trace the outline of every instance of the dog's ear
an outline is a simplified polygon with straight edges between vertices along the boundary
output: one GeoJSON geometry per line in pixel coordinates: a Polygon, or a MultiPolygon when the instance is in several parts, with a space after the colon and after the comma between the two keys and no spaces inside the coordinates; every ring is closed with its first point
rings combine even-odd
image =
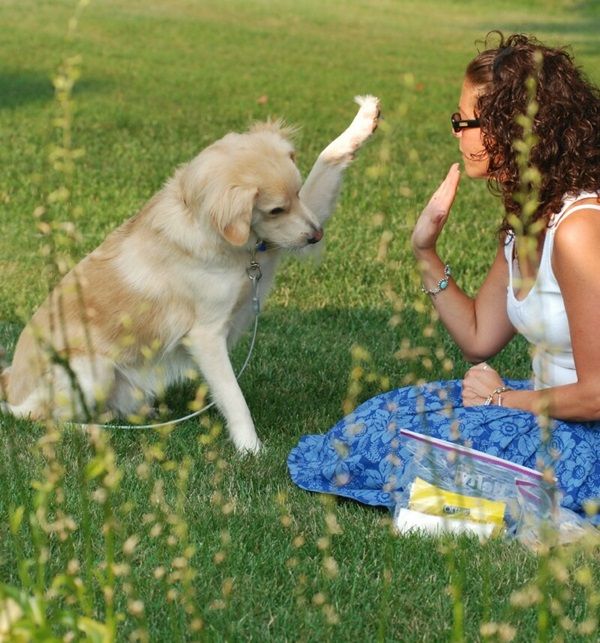
{"type": "Polygon", "coordinates": [[[247,243],[250,233],[253,208],[258,192],[257,188],[238,186],[228,186],[217,201],[210,209],[210,216],[213,223],[225,240],[235,246],[241,246],[247,243]]]}

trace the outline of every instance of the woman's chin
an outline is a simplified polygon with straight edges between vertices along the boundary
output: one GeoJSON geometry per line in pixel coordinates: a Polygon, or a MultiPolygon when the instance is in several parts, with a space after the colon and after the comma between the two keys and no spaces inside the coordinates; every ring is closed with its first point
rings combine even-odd
{"type": "Polygon", "coordinates": [[[475,164],[464,159],[464,174],[472,179],[486,179],[488,175],[487,170],[487,164],[483,166],[479,164],[475,164]]]}

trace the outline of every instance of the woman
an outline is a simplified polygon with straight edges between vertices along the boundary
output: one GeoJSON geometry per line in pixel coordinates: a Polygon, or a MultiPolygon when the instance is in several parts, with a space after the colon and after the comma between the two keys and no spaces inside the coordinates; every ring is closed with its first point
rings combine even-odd
{"type": "Polygon", "coordinates": [[[406,428],[449,440],[458,438],[477,449],[534,468],[542,461],[552,465],[565,506],[582,513],[600,493],[600,197],[600,92],[585,79],[566,50],[550,48],[525,35],[504,36],[496,32],[500,42],[477,55],[467,67],[457,113],[452,115],[452,126],[469,178],[485,178],[493,191],[501,196],[505,209],[496,256],[478,294],[472,299],[462,292],[436,250],[437,240],[445,225],[461,178],[458,164],[454,165],[418,219],[412,235],[412,246],[422,274],[423,285],[444,324],[472,366],[462,380],[399,389],[368,400],[324,436],[305,436],[287,460],[293,480],[304,488],[347,496],[369,504],[394,505],[394,481],[400,478],[409,454],[398,438],[397,429],[406,428]],[[537,109],[533,123],[534,142],[529,152],[529,163],[539,171],[538,204],[524,214],[516,141],[523,139],[522,115],[531,103],[528,79],[534,77],[537,109]],[[534,383],[505,380],[484,361],[498,353],[518,331],[534,346],[533,369],[534,383]],[[551,417],[549,438],[543,441],[539,416],[551,417]]]}

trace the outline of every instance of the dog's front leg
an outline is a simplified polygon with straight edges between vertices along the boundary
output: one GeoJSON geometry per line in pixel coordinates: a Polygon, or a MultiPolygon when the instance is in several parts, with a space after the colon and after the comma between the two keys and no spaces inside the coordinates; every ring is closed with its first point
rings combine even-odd
{"type": "Polygon", "coordinates": [[[262,446],[257,436],[251,415],[233,370],[228,353],[225,333],[208,330],[204,327],[194,327],[187,336],[188,349],[198,365],[203,376],[210,389],[211,395],[217,406],[225,418],[231,439],[238,451],[257,453],[262,446]]]}
{"type": "Polygon", "coordinates": [[[310,172],[300,192],[300,197],[302,201],[316,216],[322,225],[331,216],[340,190],[343,172],[353,159],[355,153],[376,128],[380,112],[379,101],[375,96],[365,96],[354,99],[360,106],[359,110],[349,127],[322,151],[310,172]]]}

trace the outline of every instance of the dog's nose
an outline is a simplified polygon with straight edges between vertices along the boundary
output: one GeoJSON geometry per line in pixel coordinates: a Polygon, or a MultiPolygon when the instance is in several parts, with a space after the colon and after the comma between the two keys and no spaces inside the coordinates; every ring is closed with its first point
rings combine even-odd
{"type": "Polygon", "coordinates": [[[316,228],[312,236],[307,239],[308,244],[314,244],[318,242],[322,239],[323,235],[323,229],[321,228],[316,228]]]}

